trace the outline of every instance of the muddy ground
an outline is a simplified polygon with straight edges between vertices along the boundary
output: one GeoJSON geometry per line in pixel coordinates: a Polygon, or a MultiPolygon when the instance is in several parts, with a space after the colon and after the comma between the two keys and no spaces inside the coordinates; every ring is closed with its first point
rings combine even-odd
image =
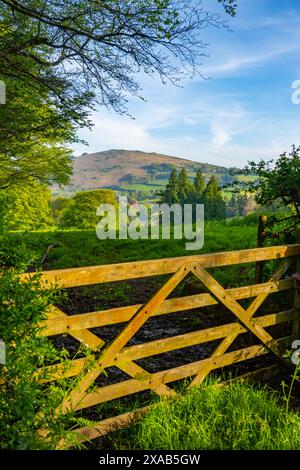
{"type": "MultiPolygon", "coordinates": [[[[148,301],[166,281],[165,277],[158,277],[123,282],[73,288],[67,290],[64,297],[57,305],[68,315],[89,312],[128,305],[142,304],[148,301]]],[[[222,306],[215,306],[158,316],[148,319],[143,326],[127,345],[134,345],[192,332],[235,321],[234,315],[222,306]]],[[[211,342],[174,351],[135,361],[150,373],[161,371],[209,357],[221,340],[211,342]]],[[[287,299],[287,294],[279,293],[271,296],[265,303],[259,314],[271,313],[285,309],[292,299],[287,299]]],[[[246,372],[275,362],[273,358],[263,357],[226,368],[227,373],[234,374],[246,372]]],[[[206,291],[200,283],[193,278],[189,278],[176,289],[170,297],[176,297],[196,294],[206,291]]],[[[126,324],[111,325],[90,330],[108,344],[116,337],[126,324]]],[[[58,348],[66,348],[70,353],[71,358],[76,352],[80,343],[68,335],[61,335],[52,338],[58,348]]],[[[107,375],[103,375],[97,379],[97,383],[104,385],[115,383],[129,377],[124,373],[115,367],[107,370],[107,375]]],[[[239,336],[228,350],[232,351],[258,342],[249,334],[239,336]]],[[[290,325],[279,325],[270,330],[275,337],[284,336],[290,332],[290,325]]],[[[241,305],[246,307],[249,302],[241,301],[241,305]]]]}

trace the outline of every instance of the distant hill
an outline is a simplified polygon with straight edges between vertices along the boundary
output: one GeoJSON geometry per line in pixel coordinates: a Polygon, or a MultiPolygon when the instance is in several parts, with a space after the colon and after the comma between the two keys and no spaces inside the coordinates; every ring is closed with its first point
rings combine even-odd
{"type": "MultiPolygon", "coordinates": [[[[77,191],[101,188],[111,188],[120,192],[133,193],[148,193],[153,194],[167,184],[171,172],[174,167],[180,171],[184,166],[191,178],[195,175],[197,170],[200,168],[207,180],[213,174],[217,177],[221,184],[229,183],[232,179],[229,173],[229,168],[214,165],[207,163],[200,163],[193,161],[175,157],[154,153],[147,153],[139,151],[123,150],[110,150],[91,154],[86,153],[73,159],[73,164],[74,171],[69,185],[64,188],[63,192],[72,193],[77,191]]],[[[58,192],[56,187],[54,192],[58,192]]]]}

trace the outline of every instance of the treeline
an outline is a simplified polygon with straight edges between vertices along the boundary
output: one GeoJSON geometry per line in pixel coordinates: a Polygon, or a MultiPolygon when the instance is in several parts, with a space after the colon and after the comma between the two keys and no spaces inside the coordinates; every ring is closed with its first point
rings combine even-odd
{"type": "MultiPolygon", "coordinates": [[[[29,185],[11,187],[0,192],[0,227],[10,230],[38,230],[58,227],[63,228],[94,229],[99,219],[96,214],[97,207],[101,204],[109,204],[118,205],[117,192],[111,189],[101,189],[77,192],[73,197],[65,197],[61,196],[53,197],[48,186],[31,181],[29,185]]],[[[171,205],[175,203],[184,204],[205,204],[205,220],[222,219],[246,215],[255,210],[256,206],[253,196],[245,194],[233,195],[225,200],[215,175],[206,183],[201,171],[197,172],[194,182],[190,180],[185,169],[177,175],[176,169],[172,171],[169,181],[165,189],[161,194],[161,202],[171,205]]],[[[129,201],[133,199],[131,194],[129,201]]]]}
{"type": "Polygon", "coordinates": [[[162,193],[162,202],[171,205],[175,203],[180,205],[189,204],[205,204],[205,216],[206,220],[219,219],[226,219],[226,204],[222,196],[222,192],[216,177],[213,175],[206,184],[205,180],[201,171],[198,170],[192,183],[185,168],[183,168],[178,174],[175,168],[173,169],[170,176],[169,181],[165,189],[162,193]]]}
{"type": "Polygon", "coordinates": [[[0,192],[0,229],[15,230],[38,230],[58,227],[63,228],[94,229],[99,219],[96,214],[97,207],[101,204],[114,204],[117,208],[117,202],[116,193],[112,190],[101,189],[97,190],[78,192],[72,197],[53,197],[48,187],[31,181],[31,186],[25,185],[7,189],[0,192]]]}
{"type": "Polygon", "coordinates": [[[233,194],[227,203],[226,208],[226,213],[228,218],[238,217],[242,217],[254,212],[258,206],[256,202],[253,194],[248,194],[245,192],[238,194],[233,194]]]}
{"type": "Polygon", "coordinates": [[[165,189],[161,194],[162,198],[162,202],[169,204],[179,203],[180,205],[189,204],[205,204],[205,216],[206,220],[221,219],[244,216],[255,211],[257,208],[254,195],[246,192],[235,193],[231,195],[228,193],[228,197],[224,197],[220,186],[217,179],[214,175],[206,182],[201,170],[198,170],[193,181],[189,178],[186,169],[182,169],[178,174],[174,168],[165,189]]]}

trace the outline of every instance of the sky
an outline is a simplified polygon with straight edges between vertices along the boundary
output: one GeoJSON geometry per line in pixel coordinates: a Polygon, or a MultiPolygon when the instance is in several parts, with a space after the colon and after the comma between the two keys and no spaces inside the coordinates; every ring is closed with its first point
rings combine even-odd
{"type": "MultiPolygon", "coordinates": [[[[205,51],[210,57],[204,57],[201,71],[208,79],[197,77],[192,80],[185,80],[179,88],[170,84],[162,85],[158,77],[137,77],[142,86],[142,94],[146,101],[135,98],[129,98],[128,110],[134,119],[101,108],[90,117],[94,123],[92,131],[83,128],[78,136],[88,142],[88,146],[77,144],[73,146],[75,155],[119,148],[159,153],[225,166],[243,167],[248,160],[269,160],[290,149],[292,144],[300,145],[300,90],[291,88],[298,79],[300,88],[300,0],[240,0],[236,18],[228,20],[229,29],[211,29],[203,31],[203,41],[210,43],[205,51]]],[[[219,11],[216,0],[206,0],[202,3],[212,11],[219,11]]]]}

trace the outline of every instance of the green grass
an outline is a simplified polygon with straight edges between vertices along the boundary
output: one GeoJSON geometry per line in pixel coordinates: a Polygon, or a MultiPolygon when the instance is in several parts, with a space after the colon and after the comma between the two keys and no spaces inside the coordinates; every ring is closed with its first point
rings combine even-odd
{"type": "Polygon", "coordinates": [[[300,448],[300,414],[296,412],[286,412],[279,402],[275,394],[269,390],[255,388],[248,385],[236,383],[227,388],[217,388],[211,385],[199,387],[190,390],[178,399],[162,399],[154,405],[142,421],[127,430],[118,431],[111,436],[115,447],[119,449],[176,450],[210,450],[215,449],[226,450],[295,450],[300,448]]]}
{"type": "Polygon", "coordinates": [[[240,182],[248,183],[257,180],[257,176],[251,175],[237,175],[233,178],[236,180],[240,182]]]}
{"type": "Polygon", "coordinates": [[[140,183],[136,183],[120,186],[120,189],[124,190],[143,191],[149,191],[162,189],[167,183],[167,180],[161,182],[157,181],[147,184],[140,183]]]}
{"type": "MultiPolygon", "coordinates": [[[[212,221],[206,223],[204,248],[199,251],[186,251],[185,246],[185,240],[98,240],[95,231],[78,230],[39,231],[22,233],[22,239],[30,250],[34,252],[37,260],[41,259],[49,245],[54,245],[47,256],[46,263],[47,269],[57,269],[133,261],[193,255],[193,254],[235,250],[254,247],[256,242],[256,225],[245,226],[237,225],[241,222],[212,221]]],[[[20,233],[11,233],[12,238],[20,233]]]]}

